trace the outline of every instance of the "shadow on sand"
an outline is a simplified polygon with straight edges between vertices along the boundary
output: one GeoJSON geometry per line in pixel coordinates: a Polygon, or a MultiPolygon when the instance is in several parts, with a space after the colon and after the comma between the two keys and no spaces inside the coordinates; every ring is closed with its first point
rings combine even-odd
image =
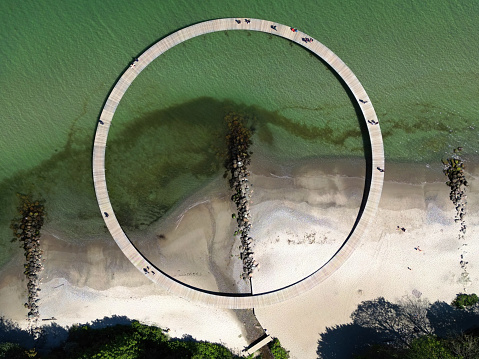
{"type": "Polygon", "coordinates": [[[474,308],[467,310],[459,310],[447,303],[438,301],[430,305],[427,301],[409,298],[398,304],[391,303],[382,298],[378,298],[374,300],[362,302],[351,315],[352,323],[328,327],[324,333],[320,334],[317,350],[318,359],[349,359],[363,352],[373,344],[387,344],[397,348],[405,348],[413,339],[423,335],[432,334],[444,338],[457,336],[477,327],[479,322],[479,308],[474,308]]]}
{"type": "MultiPolygon", "coordinates": [[[[48,351],[53,347],[57,347],[67,340],[69,333],[69,327],[65,328],[53,322],[43,326],[43,331],[41,336],[36,342],[27,330],[20,328],[18,324],[8,319],[0,317],[0,343],[13,343],[28,349],[35,347],[40,353],[48,351]]],[[[77,324],[80,326],[87,325],[93,329],[98,329],[118,325],[129,325],[134,321],[124,316],[117,316],[113,316],[95,320],[89,323],[77,324]]]]}

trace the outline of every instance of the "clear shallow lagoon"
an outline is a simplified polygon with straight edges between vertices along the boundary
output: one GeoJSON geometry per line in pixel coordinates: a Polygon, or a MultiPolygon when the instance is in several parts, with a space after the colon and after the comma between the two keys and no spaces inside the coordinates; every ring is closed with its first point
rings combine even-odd
{"type": "MultiPolygon", "coordinates": [[[[318,6],[314,1],[303,2],[300,10],[287,1],[225,3],[217,0],[200,2],[154,1],[135,3],[123,1],[84,1],[78,4],[49,1],[21,3],[8,0],[0,2],[0,79],[2,85],[0,147],[2,154],[0,170],[0,226],[2,262],[17,248],[10,241],[9,221],[15,214],[15,192],[34,192],[46,199],[50,227],[61,229],[66,239],[85,240],[105,232],[96,205],[91,176],[91,149],[98,115],[111,87],[132,58],[169,33],[202,20],[239,15],[268,19],[297,27],[323,43],[339,55],[356,74],[370,95],[381,122],[387,161],[414,162],[434,165],[455,146],[463,146],[468,155],[478,155],[479,82],[479,4],[438,1],[429,4],[412,2],[393,5],[388,1],[332,2],[318,6]]],[[[126,94],[115,116],[108,149],[108,179],[114,205],[124,214],[151,202],[159,213],[221,172],[220,163],[214,153],[221,135],[222,115],[228,109],[243,109],[255,116],[257,150],[274,160],[315,157],[362,157],[362,143],[356,114],[347,94],[331,72],[318,60],[296,45],[290,46],[288,41],[263,34],[231,31],[203,36],[178,46],[163,55],[141,74],[126,94]]]]}

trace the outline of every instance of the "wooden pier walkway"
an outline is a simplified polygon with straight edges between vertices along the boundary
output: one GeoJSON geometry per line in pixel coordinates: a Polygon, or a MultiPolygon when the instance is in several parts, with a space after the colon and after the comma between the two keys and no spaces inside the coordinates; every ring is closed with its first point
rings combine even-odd
{"type": "Polygon", "coordinates": [[[244,351],[245,354],[249,356],[255,353],[264,346],[266,345],[274,339],[269,335],[265,335],[263,339],[260,340],[260,341],[244,351]]]}
{"type": "Polygon", "coordinates": [[[188,300],[201,302],[215,307],[230,308],[250,308],[271,305],[297,296],[313,288],[326,279],[346,261],[360,242],[377,210],[382,190],[384,177],[384,154],[382,137],[376,114],[367,93],[357,78],[341,59],[320,42],[306,34],[290,27],[266,20],[238,18],[225,18],[199,23],[180,30],[164,38],[153,45],[147,50],[125,71],[112,90],[103,108],[96,133],[93,151],[93,179],[98,203],[105,222],[112,236],[127,258],[143,273],[151,280],[171,292],[188,300]],[[369,193],[366,188],[367,201],[360,213],[355,227],[338,252],[325,264],[312,274],[290,286],[266,293],[242,294],[236,295],[210,292],[188,286],[169,276],[151,263],[137,250],[124,233],[116,217],[109,198],[105,176],[105,152],[108,133],[116,108],[129,86],[143,69],[151,62],[166,51],[182,42],[203,34],[227,30],[241,30],[258,31],[282,37],[295,42],[322,58],[346,83],[361,108],[370,138],[372,158],[369,193]]]}

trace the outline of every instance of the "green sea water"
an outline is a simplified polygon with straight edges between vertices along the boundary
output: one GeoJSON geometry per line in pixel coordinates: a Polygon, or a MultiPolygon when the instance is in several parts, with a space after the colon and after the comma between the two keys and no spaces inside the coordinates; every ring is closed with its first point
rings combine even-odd
{"type": "MultiPolygon", "coordinates": [[[[435,1],[304,1],[300,4],[287,1],[143,1],[21,2],[5,0],[0,3],[0,81],[1,85],[0,148],[3,157],[0,163],[0,263],[4,263],[17,248],[10,243],[9,221],[15,216],[16,192],[31,192],[46,200],[49,227],[57,229],[65,240],[93,240],[106,232],[96,204],[91,175],[91,155],[93,138],[99,113],[111,87],[132,59],[167,34],[197,22],[222,17],[243,16],[268,19],[298,28],[320,41],[341,57],[359,78],[371,98],[381,121],[387,161],[436,163],[456,146],[463,146],[468,155],[478,155],[479,95],[479,2],[435,1]]],[[[107,157],[107,177],[112,201],[123,224],[130,228],[141,228],[162,215],[173,205],[221,173],[221,161],[216,153],[221,150],[223,129],[222,116],[229,110],[243,111],[253,117],[255,149],[275,161],[315,157],[363,157],[361,134],[356,113],[346,91],[327,67],[303,49],[282,39],[258,33],[229,31],[201,36],[173,48],[145,69],[132,85],[120,104],[111,129],[107,157]]]]}

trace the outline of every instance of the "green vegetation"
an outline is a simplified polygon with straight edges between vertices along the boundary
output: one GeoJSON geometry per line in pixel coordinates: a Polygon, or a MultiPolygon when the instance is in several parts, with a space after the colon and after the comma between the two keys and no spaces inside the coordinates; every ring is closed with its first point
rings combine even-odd
{"type": "Polygon", "coordinates": [[[460,309],[466,309],[464,308],[469,307],[473,306],[478,303],[479,299],[477,295],[474,293],[469,295],[460,293],[461,294],[457,294],[456,298],[453,300],[451,304],[456,307],[460,309]]]}
{"type": "Polygon", "coordinates": [[[332,328],[326,328],[325,332],[321,334],[317,350],[318,358],[327,359],[340,358],[375,359],[479,359],[479,330],[477,326],[479,319],[479,306],[475,305],[478,301],[477,295],[458,294],[455,300],[450,304],[441,301],[437,301],[431,304],[425,299],[416,297],[405,297],[397,303],[392,303],[381,297],[360,303],[357,308],[351,315],[352,323],[338,325],[332,328]]]}
{"type": "Polygon", "coordinates": [[[6,358],[17,359],[27,358],[25,351],[27,351],[25,349],[21,347],[17,344],[6,342],[4,343],[0,343],[0,358],[6,358]]]}
{"type": "Polygon", "coordinates": [[[355,356],[355,359],[461,359],[478,358],[479,352],[479,342],[476,338],[469,336],[464,336],[455,338],[445,339],[432,335],[424,335],[413,340],[408,348],[396,348],[386,345],[377,344],[373,345],[361,355],[355,356]]]}
{"type": "Polygon", "coordinates": [[[463,357],[453,355],[447,347],[447,342],[435,336],[431,335],[425,335],[425,336],[417,338],[411,342],[411,347],[406,354],[406,359],[421,359],[425,358],[432,359],[458,359],[463,357]]]}
{"type": "Polygon", "coordinates": [[[279,340],[275,337],[268,345],[275,359],[288,359],[290,358],[289,353],[289,351],[285,350],[281,345],[279,340]]]}
{"type": "Polygon", "coordinates": [[[168,358],[219,359],[236,358],[228,349],[219,344],[183,339],[170,339],[161,328],[144,325],[135,321],[130,325],[118,325],[101,329],[93,329],[88,326],[75,327],[70,330],[68,339],[62,347],[54,349],[46,358],[96,359],[113,358],[135,359],[140,358],[168,358]]]}
{"type": "MultiPolygon", "coordinates": [[[[133,320],[132,324],[111,326],[100,329],[93,329],[90,325],[74,326],[68,332],[68,338],[59,346],[48,351],[40,350],[41,355],[34,349],[24,348],[17,344],[8,342],[0,343],[0,359],[24,359],[28,358],[47,359],[114,359],[118,358],[127,359],[157,358],[168,359],[225,359],[246,358],[234,354],[221,344],[193,340],[189,335],[182,338],[169,338],[165,331],[160,328],[146,325],[133,320]]],[[[276,359],[289,359],[289,354],[280,344],[277,338],[268,345],[276,359]]],[[[15,324],[10,327],[16,329],[15,324]]],[[[249,359],[254,357],[249,355],[249,359]]]]}

